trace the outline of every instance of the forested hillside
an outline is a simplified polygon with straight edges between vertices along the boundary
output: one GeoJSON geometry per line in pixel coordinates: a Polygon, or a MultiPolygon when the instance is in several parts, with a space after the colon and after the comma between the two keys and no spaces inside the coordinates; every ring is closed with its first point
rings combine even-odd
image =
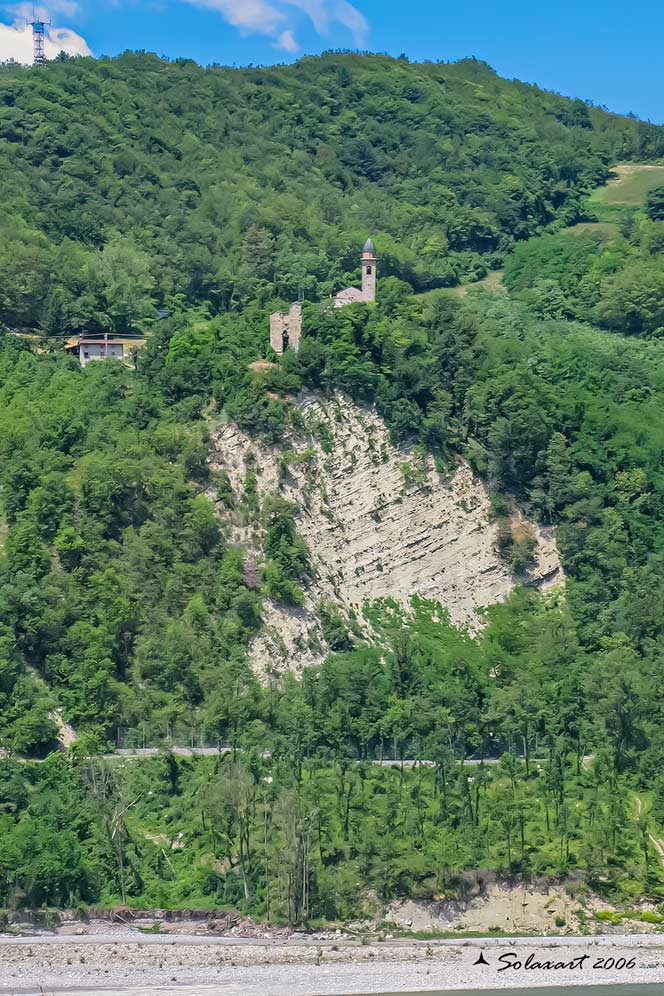
{"type": "Polygon", "coordinates": [[[278,297],[293,299],[300,289],[315,300],[348,283],[367,231],[379,237],[382,272],[406,279],[417,289],[449,285],[499,265],[514,244],[553,222],[572,225],[579,218],[582,195],[607,177],[607,165],[614,160],[663,154],[662,130],[526,86],[501,80],[486,65],[470,60],[453,65],[414,65],[385,57],[331,54],[286,67],[238,70],[200,67],[189,61],[169,63],[147,54],[127,54],[117,59],[51,62],[41,74],[13,66],[0,68],[0,191],[3,205],[0,274],[0,318],[13,326],[38,326],[48,333],[84,328],[124,330],[149,326],[159,305],[207,303],[217,313],[278,297]]]}
{"type": "MultiPolygon", "coordinates": [[[[69,758],[51,757],[43,766],[0,760],[0,899],[5,904],[128,902],[162,905],[235,904],[254,914],[292,923],[357,916],[376,897],[463,892],[463,870],[489,866],[507,874],[577,875],[582,885],[628,901],[664,891],[661,863],[648,835],[664,818],[664,404],[664,260],[658,192],[619,216],[611,232],[593,229],[593,190],[617,158],[653,158],[664,153],[664,130],[498,78],[484,64],[416,65],[383,57],[331,54],[286,68],[230,70],[129,54],[115,60],[63,60],[39,70],[0,69],[0,184],[4,207],[0,238],[0,543],[0,742],[11,755],[45,755],[54,745],[61,716],[80,736],[69,758]],[[300,398],[337,391],[377,411],[395,439],[431,455],[443,480],[464,457],[489,490],[500,555],[518,583],[526,582],[533,546],[515,511],[557,528],[566,589],[545,595],[521,585],[471,633],[454,627],[440,606],[418,598],[408,611],[391,599],[363,607],[366,624],[331,601],[317,607],[329,655],[301,675],[253,674],[247,653],[271,602],[297,613],[312,577],[312,559],[282,485],[295,459],[316,471],[285,442],[303,429],[300,398]],[[89,758],[112,749],[118,726],[154,743],[204,737],[232,745],[232,756],[201,764],[164,759],[130,768],[89,758]],[[209,435],[230,422],[276,453],[280,476],[269,496],[258,485],[256,452],[247,447],[242,487],[211,465],[209,435]],[[152,332],[134,367],[110,361],[82,368],[62,351],[62,337],[79,329],[152,332]],[[380,261],[378,301],[330,312],[316,302],[353,279],[366,232],[374,235],[380,261]],[[266,331],[269,306],[305,291],[303,345],[274,363],[266,331]],[[504,263],[506,290],[462,295],[453,288],[504,263]],[[370,763],[387,752],[436,761],[430,771],[387,771],[370,763]],[[467,774],[462,760],[502,757],[467,774]],[[40,330],[40,339],[18,339],[15,327],[40,330]],[[637,819],[633,792],[647,800],[637,819]]],[[[426,489],[415,462],[403,469],[409,487],[426,489]]],[[[323,454],[334,444],[322,424],[318,430],[323,454]]]]}

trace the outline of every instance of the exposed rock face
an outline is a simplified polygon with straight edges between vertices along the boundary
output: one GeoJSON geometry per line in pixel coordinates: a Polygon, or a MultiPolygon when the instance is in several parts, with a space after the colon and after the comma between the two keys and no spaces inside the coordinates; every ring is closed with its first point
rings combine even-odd
{"type": "MultiPolygon", "coordinates": [[[[318,575],[307,590],[307,606],[296,610],[269,605],[266,615],[267,632],[255,642],[253,657],[262,670],[270,662],[298,667],[318,659],[326,649],[314,606],[321,600],[332,600],[361,618],[363,602],[388,596],[406,605],[415,594],[438,601],[449,611],[452,622],[477,628],[481,623],[476,610],[505,599],[516,582],[495,551],[497,528],[488,521],[489,501],[487,490],[463,460],[447,480],[436,472],[433,459],[392,444],[386,426],[374,411],[363,409],[338,396],[327,403],[311,396],[300,403],[308,432],[286,443],[293,457],[286,472],[278,465],[284,450],[258,447],[233,424],[222,428],[213,436],[212,466],[228,471],[234,490],[240,494],[246,472],[245,455],[253,450],[260,495],[278,491],[298,506],[297,526],[310,548],[312,562],[318,575]]],[[[564,579],[552,528],[530,527],[537,540],[534,569],[522,582],[544,587],[560,584],[564,579]]]]}
{"type": "Polygon", "coordinates": [[[59,710],[55,710],[50,713],[48,718],[54,722],[58,729],[58,737],[59,749],[67,750],[77,741],[77,735],[73,727],[64,720],[59,710]]]}

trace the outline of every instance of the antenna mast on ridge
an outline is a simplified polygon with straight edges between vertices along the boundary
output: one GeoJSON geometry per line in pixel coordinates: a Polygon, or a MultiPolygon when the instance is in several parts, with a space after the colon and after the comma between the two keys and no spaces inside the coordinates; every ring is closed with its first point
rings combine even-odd
{"type": "Polygon", "coordinates": [[[51,22],[44,22],[33,10],[33,21],[29,22],[33,32],[34,55],[33,66],[43,66],[46,60],[45,53],[45,29],[51,22]]]}

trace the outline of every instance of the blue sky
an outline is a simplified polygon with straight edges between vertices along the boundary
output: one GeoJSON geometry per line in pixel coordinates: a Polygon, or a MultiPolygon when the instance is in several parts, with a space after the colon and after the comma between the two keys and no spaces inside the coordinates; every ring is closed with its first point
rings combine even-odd
{"type": "MultiPolygon", "coordinates": [[[[448,3],[438,0],[214,0],[42,0],[60,34],[52,39],[52,47],[96,54],[114,54],[127,48],[144,49],[173,57],[186,56],[205,64],[212,62],[240,65],[288,61],[329,48],[360,48],[408,55],[412,60],[431,59],[453,60],[472,54],[489,62],[501,75],[518,78],[572,96],[585,98],[623,113],[630,112],[664,124],[664,64],[661,53],[664,30],[664,5],[645,0],[630,6],[616,0],[559,0],[555,5],[534,0],[474,0],[473,4],[448,3]]],[[[0,58],[28,59],[29,33],[21,30],[20,17],[30,13],[32,3],[0,3],[0,39],[0,58]]]]}

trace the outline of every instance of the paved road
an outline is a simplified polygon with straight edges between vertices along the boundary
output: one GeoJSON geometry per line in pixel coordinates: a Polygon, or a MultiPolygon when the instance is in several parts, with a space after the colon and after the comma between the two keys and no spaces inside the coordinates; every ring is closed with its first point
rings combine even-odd
{"type": "MultiPolygon", "coordinates": [[[[344,937],[323,939],[297,932],[288,937],[257,937],[223,936],[188,933],[174,933],[148,934],[131,927],[119,926],[104,932],[79,935],[59,933],[26,934],[21,936],[0,934],[0,947],[27,945],[74,945],[104,946],[122,944],[145,946],[223,947],[223,946],[296,948],[301,946],[348,949],[366,946],[366,941],[361,938],[344,937]]],[[[664,949],[663,937],[653,934],[577,935],[558,935],[524,936],[517,933],[509,936],[465,938],[448,937],[423,939],[407,936],[392,938],[380,944],[384,949],[408,947],[424,948],[471,947],[509,949],[509,945],[533,945],[540,947],[612,947],[664,949]]]]}
{"type": "MultiPolygon", "coordinates": [[[[221,747],[217,748],[205,747],[172,747],[169,752],[174,755],[183,757],[204,756],[211,757],[224,755],[232,752],[232,747],[221,747]]],[[[104,759],[130,758],[154,757],[164,753],[166,749],[150,747],[151,748],[120,748],[113,754],[104,755],[104,759]]],[[[436,766],[434,761],[423,759],[407,759],[401,760],[386,759],[382,760],[372,759],[371,763],[386,767],[414,767],[420,765],[430,767],[436,766]]],[[[485,764],[497,764],[501,758],[488,758],[483,760],[479,759],[467,759],[463,761],[463,765],[474,766],[485,764]]]]}
{"type": "MultiPolygon", "coordinates": [[[[155,747],[133,748],[119,748],[116,752],[99,756],[104,760],[113,761],[120,759],[137,759],[161,756],[169,751],[173,756],[186,757],[209,757],[222,756],[233,752],[233,748],[227,746],[219,747],[200,747],[174,746],[169,749],[155,747]]],[[[397,767],[411,768],[419,766],[428,767],[435,767],[435,761],[424,759],[407,759],[401,760],[386,759],[382,760],[372,759],[371,763],[385,767],[397,767]]],[[[474,767],[481,765],[495,765],[502,761],[501,756],[481,759],[465,759],[461,762],[463,766],[474,767]]],[[[594,753],[582,757],[582,767],[586,767],[588,763],[594,759],[594,753]]],[[[31,760],[42,764],[44,759],[13,758],[22,763],[26,763],[31,760]]],[[[0,749],[0,761],[7,760],[11,757],[4,749],[0,749]]],[[[545,759],[531,758],[531,764],[537,764],[545,763],[545,759]]],[[[517,760],[523,760],[523,756],[518,756],[517,760]]]]}
{"type": "MultiPolygon", "coordinates": [[[[232,752],[233,748],[225,746],[217,748],[185,747],[173,747],[169,750],[173,755],[186,757],[199,756],[221,756],[232,752]]],[[[160,756],[166,749],[158,748],[120,748],[114,754],[104,755],[104,759],[114,759],[118,757],[133,758],[160,756]]],[[[435,761],[424,759],[406,759],[402,760],[386,759],[382,760],[372,759],[371,763],[386,767],[414,767],[419,765],[427,767],[435,767],[435,761]]],[[[463,766],[496,765],[502,760],[501,756],[481,759],[469,758],[462,761],[463,766]]],[[[594,754],[584,755],[581,762],[584,767],[595,758],[594,754]]],[[[531,764],[540,764],[545,763],[545,759],[539,758],[531,758],[531,764]]],[[[521,755],[516,760],[525,760],[521,755]]]]}

